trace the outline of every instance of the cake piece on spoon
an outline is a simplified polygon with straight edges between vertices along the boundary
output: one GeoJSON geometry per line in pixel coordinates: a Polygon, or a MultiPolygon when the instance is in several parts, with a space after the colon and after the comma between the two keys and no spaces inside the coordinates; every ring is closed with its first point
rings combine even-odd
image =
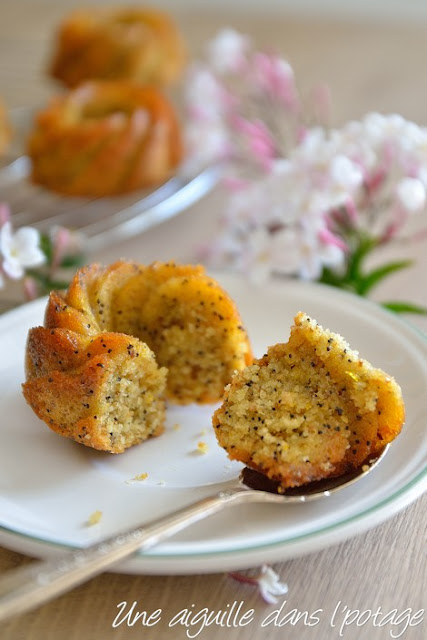
{"type": "Polygon", "coordinates": [[[266,355],[236,374],[226,389],[223,404],[214,414],[213,424],[219,444],[227,451],[229,458],[237,460],[279,482],[283,488],[297,486],[329,477],[344,474],[362,465],[380,453],[382,449],[398,435],[404,422],[405,411],[400,387],[393,378],[360,357],[341,336],[325,329],[301,311],[297,316],[288,343],[271,346],[266,355]]]}

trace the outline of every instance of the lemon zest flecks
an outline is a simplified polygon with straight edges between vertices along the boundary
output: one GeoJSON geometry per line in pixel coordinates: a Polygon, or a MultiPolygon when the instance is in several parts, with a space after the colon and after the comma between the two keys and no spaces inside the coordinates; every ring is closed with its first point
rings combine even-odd
{"type": "Polygon", "coordinates": [[[351,371],[345,371],[345,374],[349,377],[354,381],[356,382],[360,382],[361,379],[360,376],[355,373],[351,371]]]}
{"type": "Polygon", "coordinates": [[[208,446],[205,442],[201,441],[199,441],[197,445],[197,451],[202,454],[206,454],[208,451],[208,446]]]}
{"type": "Polygon", "coordinates": [[[99,523],[102,517],[102,511],[98,510],[95,510],[89,517],[87,521],[87,525],[89,526],[93,526],[99,523]]]}
{"type": "Polygon", "coordinates": [[[145,473],[141,473],[135,476],[134,476],[133,480],[138,481],[143,481],[147,479],[148,477],[148,473],[144,472],[145,473]]]}

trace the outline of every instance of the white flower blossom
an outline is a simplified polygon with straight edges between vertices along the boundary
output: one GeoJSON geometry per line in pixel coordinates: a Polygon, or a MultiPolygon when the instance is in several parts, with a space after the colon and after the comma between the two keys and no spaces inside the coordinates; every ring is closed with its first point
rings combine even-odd
{"type": "Polygon", "coordinates": [[[288,591],[288,585],[280,581],[280,576],[268,565],[264,564],[261,568],[260,572],[254,575],[253,569],[246,572],[233,572],[228,575],[239,582],[253,585],[258,587],[259,591],[265,602],[269,604],[275,604],[279,596],[285,595],[288,591]]]}
{"type": "MultiPolygon", "coordinates": [[[[268,169],[270,164],[279,154],[276,149],[290,148],[299,133],[299,96],[294,83],[293,69],[287,61],[275,55],[254,51],[250,39],[230,28],[223,30],[208,44],[205,59],[189,68],[185,90],[185,97],[189,137],[199,141],[199,146],[203,146],[206,133],[204,129],[206,125],[226,133],[230,157],[243,159],[248,164],[253,163],[268,169]],[[292,126],[285,125],[279,137],[273,138],[270,124],[264,116],[273,106],[292,118],[292,126]]],[[[199,155],[191,145],[187,150],[187,156],[199,155]]]]}
{"type": "Polygon", "coordinates": [[[192,172],[195,174],[202,169],[211,165],[219,160],[225,160],[229,152],[229,143],[228,136],[221,125],[215,126],[210,123],[205,126],[196,128],[187,130],[185,140],[187,149],[189,153],[188,157],[185,163],[185,168],[190,176],[192,172]]]}
{"type": "Polygon", "coordinates": [[[195,118],[202,121],[217,122],[221,121],[224,115],[224,94],[221,85],[216,77],[210,70],[197,65],[193,65],[188,72],[187,91],[186,98],[190,107],[190,117],[192,123],[195,118]]]}
{"type": "Polygon", "coordinates": [[[39,266],[46,261],[46,257],[39,247],[40,237],[39,233],[35,228],[29,227],[23,227],[14,232],[11,224],[8,220],[2,227],[0,231],[0,250],[3,260],[2,267],[5,273],[12,279],[19,279],[24,276],[26,268],[39,266]]]}
{"type": "Polygon", "coordinates": [[[247,273],[253,282],[257,283],[261,283],[267,279],[271,274],[272,270],[272,264],[271,243],[268,231],[263,227],[258,227],[247,234],[242,247],[241,254],[237,261],[237,265],[240,270],[247,273]]]}
{"type": "Polygon", "coordinates": [[[335,183],[344,189],[351,192],[362,184],[363,180],[363,173],[359,167],[347,157],[343,154],[339,154],[332,159],[330,170],[330,176],[335,183]]]}
{"type": "Polygon", "coordinates": [[[230,28],[223,28],[217,35],[208,45],[207,49],[208,61],[212,68],[217,72],[221,74],[238,71],[244,60],[250,44],[250,39],[246,36],[230,28]]]}
{"type": "Polygon", "coordinates": [[[302,227],[286,234],[278,234],[277,240],[273,242],[273,247],[277,253],[277,244],[284,241],[282,254],[280,260],[276,258],[274,265],[277,272],[286,275],[294,274],[305,280],[315,280],[319,278],[322,272],[324,266],[333,267],[338,267],[343,264],[344,258],[344,253],[342,249],[335,245],[323,242],[321,238],[320,234],[311,229],[302,227]],[[292,266],[294,271],[289,271],[292,266]]]}
{"type": "Polygon", "coordinates": [[[420,212],[425,207],[426,201],[426,190],[424,185],[419,179],[407,177],[400,180],[396,187],[396,194],[399,201],[403,208],[410,213],[420,212]]]}
{"type": "Polygon", "coordinates": [[[261,595],[266,602],[270,604],[275,604],[278,600],[277,596],[285,595],[288,591],[288,586],[280,581],[280,577],[269,565],[262,565],[261,574],[258,579],[258,583],[261,595]]]}
{"type": "Polygon", "coordinates": [[[388,242],[421,219],[407,214],[425,211],[427,203],[427,129],[406,120],[398,114],[369,113],[359,121],[351,121],[336,129],[317,126],[308,127],[292,68],[286,60],[269,53],[254,51],[250,39],[231,29],[224,29],[208,46],[206,60],[192,69],[186,91],[189,116],[187,130],[187,151],[194,167],[227,160],[231,189],[218,238],[214,239],[206,256],[218,266],[234,267],[260,281],[277,274],[311,280],[320,279],[328,266],[338,278],[345,277],[351,254],[365,237],[372,240],[372,246],[388,242]]]}

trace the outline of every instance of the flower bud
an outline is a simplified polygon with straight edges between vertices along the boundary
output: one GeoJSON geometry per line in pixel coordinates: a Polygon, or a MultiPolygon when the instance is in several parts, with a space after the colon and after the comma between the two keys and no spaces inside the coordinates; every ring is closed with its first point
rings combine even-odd
{"type": "Polygon", "coordinates": [[[396,187],[396,195],[398,200],[401,205],[407,212],[412,213],[418,212],[422,210],[426,203],[426,191],[424,185],[419,179],[407,177],[399,181],[396,187]]]}

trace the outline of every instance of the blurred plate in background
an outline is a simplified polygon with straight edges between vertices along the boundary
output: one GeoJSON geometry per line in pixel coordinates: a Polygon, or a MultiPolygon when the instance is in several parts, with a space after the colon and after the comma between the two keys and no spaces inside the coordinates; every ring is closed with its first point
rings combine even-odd
{"type": "Polygon", "coordinates": [[[93,251],[105,248],[116,242],[135,235],[178,214],[196,202],[211,190],[219,180],[222,170],[218,167],[208,168],[197,173],[191,171],[183,164],[172,178],[154,189],[139,190],[128,194],[113,197],[92,199],[62,196],[29,182],[30,160],[25,155],[25,143],[35,112],[29,109],[20,108],[11,111],[11,118],[14,131],[14,140],[8,155],[0,167],[0,202],[5,202],[10,206],[13,216],[12,221],[15,228],[27,225],[33,226],[44,232],[57,225],[81,232],[87,239],[87,251],[93,251]]]}

